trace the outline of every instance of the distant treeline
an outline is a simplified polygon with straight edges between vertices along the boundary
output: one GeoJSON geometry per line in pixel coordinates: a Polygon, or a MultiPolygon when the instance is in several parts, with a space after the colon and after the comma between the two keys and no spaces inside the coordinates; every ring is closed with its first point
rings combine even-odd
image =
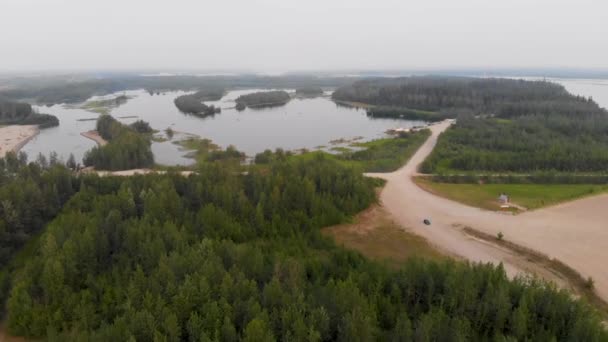
{"type": "Polygon", "coordinates": [[[181,112],[203,117],[213,115],[221,112],[221,108],[212,105],[208,106],[201,101],[215,101],[221,99],[224,93],[224,89],[212,89],[210,90],[201,90],[195,93],[180,96],[175,99],[174,102],[176,106],[181,112]]]}
{"type": "Polygon", "coordinates": [[[4,99],[0,99],[0,124],[5,125],[10,125],[14,124],[21,125],[39,125],[40,128],[45,128],[59,125],[59,120],[54,116],[46,114],[40,114],[34,111],[30,104],[10,101],[4,99]]]}
{"type": "MultiPolygon", "coordinates": [[[[122,124],[109,115],[101,115],[97,122],[97,131],[109,143],[103,146],[96,146],[85,154],[84,161],[85,166],[93,166],[97,169],[108,170],[121,170],[150,167],[154,165],[154,157],[150,147],[150,141],[148,136],[139,133],[133,128],[122,124]]],[[[141,123],[135,127],[146,126],[141,123]]]]}
{"type": "Polygon", "coordinates": [[[389,78],[362,80],[336,90],[333,94],[333,98],[337,100],[359,102],[376,105],[398,107],[431,111],[449,110],[456,111],[463,111],[476,115],[484,115],[508,118],[529,115],[569,114],[568,115],[601,113],[602,109],[592,100],[568,93],[564,87],[554,83],[542,81],[530,81],[507,79],[452,77],[408,77],[404,78],[389,78]]]}
{"type": "Polygon", "coordinates": [[[353,81],[353,77],[322,77],[298,75],[276,76],[243,75],[225,76],[145,76],[121,74],[105,75],[102,79],[98,75],[92,76],[84,75],[48,76],[9,79],[4,82],[7,87],[0,91],[0,95],[12,100],[25,99],[32,99],[41,104],[72,103],[82,102],[94,95],[104,95],[125,90],[144,89],[152,94],[164,91],[174,91],[179,90],[188,91],[211,88],[219,89],[242,88],[288,88],[313,87],[335,87],[348,84],[353,81]]]}
{"type": "Polygon", "coordinates": [[[323,88],[319,87],[302,87],[296,89],[296,96],[307,97],[311,97],[320,96],[324,94],[323,88]]]}
{"type": "Polygon", "coordinates": [[[283,105],[290,101],[291,97],[286,91],[268,91],[264,92],[257,92],[240,96],[235,100],[237,104],[237,109],[242,109],[245,107],[261,107],[268,106],[283,105]]]}

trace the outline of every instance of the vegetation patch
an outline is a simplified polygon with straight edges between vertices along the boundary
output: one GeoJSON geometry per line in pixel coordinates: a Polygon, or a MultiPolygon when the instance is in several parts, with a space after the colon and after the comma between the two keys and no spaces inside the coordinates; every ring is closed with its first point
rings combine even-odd
{"type": "Polygon", "coordinates": [[[337,157],[341,160],[358,165],[366,172],[391,172],[396,170],[407,162],[411,157],[427,139],[430,135],[430,130],[422,130],[417,132],[405,133],[400,133],[397,137],[373,140],[368,142],[357,143],[353,145],[362,149],[357,151],[340,153],[337,157]]]}
{"type": "Polygon", "coordinates": [[[199,163],[219,161],[225,161],[234,162],[235,164],[239,164],[245,160],[246,156],[243,152],[238,151],[234,146],[230,145],[224,150],[219,146],[215,144],[209,139],[194,137],[189,137],[172,143],[179,145],[186,151],[190,151],[185,157],[194,159],[199,163]]]}
{"type": "Polygon", "coordinates": [[[101,170],[122,170],[151,167],[154,165],[154,157],[150,147],[151,143],[150,140],[151,134],[140,134],[135,130],[149,127],[146,122],[141,122],[133,127],[122,124],[112,117],[108,115],[101,115],[98,120],[96,126],[97,132],[109,143],[102,146],[97,146],[86,153],[83,159],[85,166],[91,166],[101,170]]]}
{"type": "Polygon", "coordinates": [[[278,106],[283,105],[292,100],[288,92],[280,90],[282,91],[275,91],[257,92],[240,96],[235,100],[237,105],[236,109],[241,110],[247,107],[259,107],[278,106]]]}
{"type": "Polygon", "coordinates": [[[310,86],[308,87],[301,87],[296,89],[296,96],[301,97],[309,97],[307,98],[321,96],[325,93],[321,87],[314,87],[310,86]]]}
{"type": "Polygon", "coordinates": [[[184,95],[177,97],[174,101],[176,107],[183,113],[191,114],[196,116],[203,117],[211,116],[221,112],[221,108],[213,105],[208,106],[201,101],[220,100],[224,93],[224,89],[220,90],[213,89],[211,90],[201,90],[193,94],[184,95]]]}
{"type": "Polygon", "coordinates": [[[88,101],[81,106],[82,109],[104,115],[108,115],[113,109],[118,107],[126,103],[134,97],[128,96],[123,94],[113,98],[100,100],[88,101]]]}
{"type": "Polygon", "coordinates": [[[518,205],[528,209],[536,209],[587,196],[603,193],[608,191],[608,185],[584,184],[458,184],[434,182],[427,177],[421,176],[414,178],[415,182],[424,189],[437,195],[472,206],[490,210],[500,210],[500,204],[499,197],[502,193],[508,195],[510,201],[518,205]]]}
{"type": "Polygon", "coordinates": [[[59,125],[59,120],[54,116],[46,114],[40,114],[35,111],[30,104],[10,101],[0,98],[0,125],[37,125],[41,128],[45,128],[57,126],[59,125]]]}

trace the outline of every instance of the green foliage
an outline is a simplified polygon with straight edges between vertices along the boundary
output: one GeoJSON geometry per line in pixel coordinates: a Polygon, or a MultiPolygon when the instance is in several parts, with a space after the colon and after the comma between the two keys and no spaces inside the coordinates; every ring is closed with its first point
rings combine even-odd
{"type": "Polygon", "coordinates": [[[138,133],[144,134],[153,132],[153,130],[149,124],[148,122],[142,120],[138,120],[133,123],[129,125],[129,127],[138,133]]]}
{"type": "Polygon", "coordinates": [[[291,97],[287,92],[283,91],[267,91],[265,92],[258,92],[239,96],[235,101],[237,105],[237,109],[242,109],[245,107],[263,107],[268,106],[283,105],[290,101],[291,97]]]}
{"type": "Polygon", "coordinates": [[[309,158],[270,162],[264,172],[252,166],[246,174],[227,172],[219,163],[206,164],[188,178],[174,174],[121,177],[82,176],[79,191],[64,205],[60,215],[51,222],[39,240],[36,256],[29,259],[12,281],[8,303],[8,330],[13,334],[57,340],[187,340],[256,341],[295,340],[302,341],[437,340],[569,340],[602,341],[608,338],[596,313],[589,306],[546,285],[523,279],[509,281],[503,269],[487,265],[472,265],[451,261],[437,264],[413,259],[394,271],[332,244],[321,236],[318,228],[341,222],[376,200],[372,183],[355,170],[325,155],[314,155],[309,158]]]}
{"type": "Polygon", "coordinates": [[[367,109],[367,115],[371,117],[380,118],[394,118],[412,120],[418,120],[430,122],[436,122],[456,117],[455,112],[449,112],[443,111],[437,112],[431,111],[415,110],[401,107],[381,106],[374,106],[367,109]]]}
{"type": "Polygon", "coordinates": [[[19,159],[14,153],[10,153],[0,160],[0,265],[6,265],[15,252],[42,229],[45,223],[56,215],[64,204],[77,189],[69,170],[62,165],[55,163],[42,165],[33,163],[27,165],[24,159],[19,159]]]}
{"type": "Polygon", "coordinates": [[[221,112],[221,108],[213,106],[214,105],[208,106],[201,102],[206,98],[208,98],[208,94],[199,92],[197,93],[179,96],[174,101],[175,105],[182,113],[186,113],[194,115],[201,117],[205,117],[209,116],[214,115],[221,112]]]}
{"type": "Polygon", "coordinates": [[[418,149],[426,140],[430,135],[429,129],[411,133],[402,133],[398,136],[393,138],[380,139],[355,145],[364,149],[353,152],[344,152],[338,155],[339,159],[352,162],[358,165],[366,172],[391,172],[396,170],[404,164],[418,149]]]}
{"type": "Polygon", "coordinates": [[[22,125],[39,125],[40,128],[46,128],[60,125],[59,124],[59,120],[54,116],[46,114],[40,114],[34,111],[31,104],[8,101],[0,98],[0,125],[11,125],[15,124],[22,125]]]}
{"type": "Polygon", "coordinates": [[[531,115],[514,118],[508,125],[492,119],[461,117],[454,126],[440,136],[436,148],[422,166],[422,171],[431,173],[459,171],[513,172],[534,173],[541,171],[576,172],[604,172],[608,167],[608,116],[603,114],[585,115],[572,113],[574,115],[531,115]]]}
{"type": "Polygon", "coordinates": [[[83,161],[86,166],[93,166],[98,169],[115,170],[121,170],[148,167],[154,166],[154,157],[150,147],[150,143],[149,138],[118,122],[112,117],[108,115],[101,115],[97,122],[97,130],[102,137],[110,142],[103,146],[96,146],[85,154],[83,161]]]}
{"type": "Polygon", "coordinates": [[[543,81],[531,81],[491,78],[443,77],[426,77],[384,78],[362,80],[336,90],[333,95],[335,100],[360,102],[374,105],[406,108],[430,111],[451,111],[454,116],[458,113],[467,113],[496,116],[504,118],[510,118],[529,115],[552,115],[556,114],[579,115],[599,114],[603,111],[592,101],[583,97],[571,95],[561,85],[543,81]]]}

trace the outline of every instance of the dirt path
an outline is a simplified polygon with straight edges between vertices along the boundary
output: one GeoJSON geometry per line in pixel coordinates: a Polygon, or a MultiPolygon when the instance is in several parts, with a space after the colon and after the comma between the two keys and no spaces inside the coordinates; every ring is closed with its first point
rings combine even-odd
{"type": "Polygon", "coordinates": [[[443,122],[430,127],[432,134],[405,166],[395,172],[382,174],[367,174],[386,179],[387,183],[381,194],[381,202],[402,226],[408,227],[441,249],[473,261],[497,263],[502,261],[508,274],[512,276],[524,272],[532,272],[551,277],[544,269],[527,264],[525,259],[507,250],[500,249],[466,235],[458,227],[470,226],[477,230],[496,236],[500,232],[504,233],[504,238],[518,244],[538,251],[561,261],[578,271],[585,277],[591,276],[595,281],[596,290],[603,299],[608,299],[608,267],[604,264],[608,257],[608,200],[608,194],[588,198],[514,216],[475,208],[434,195],[421,189],[411,179],[417,172],[418,165],[430,154],[436,143],[438,135],[450,126],[451,122],[443,122]],[[422,221],[428,217],[433,223],[427,227],[422,221]]]}
{"type": "Polygon", "coordinates": [[[28,142],[32,139],[39,133],[39,129],[37,125],[9,125],[11,126],[0,127],[0,158],[4,157],[8,152],[17,152],[28,142]]]}

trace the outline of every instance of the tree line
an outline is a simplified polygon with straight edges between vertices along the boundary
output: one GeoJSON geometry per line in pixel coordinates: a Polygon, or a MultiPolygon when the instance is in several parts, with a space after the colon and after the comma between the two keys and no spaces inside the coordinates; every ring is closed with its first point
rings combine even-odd
{"type": "Polygon", "coordinates": [[[15,124],[20,125],[37,125],[41,128],[45,128],[57,126],[59,125],[59,121],[57,117],[47,114],[41,114],[36,112],[29,103],[15,102],[0,98],[0,125],[11,125],[15,124]]]}
{"type": "Polygon", "coordinates": [[[150,126],[143,123],[137,123],[133,128],[122,124],[109,115],[101,115],[97,121],[96,128],[101,137],[108,141],[107,145],[93,147],[91,150],[86,152],[83,161],[86,166],[92,166],[97,169],[108,170],[121,170],[150,167],[154,165],[154,158],[151,148],[151,144],[149,136],[136,132],[137,129],[146,129],[150,126]]]}
{"type": "Polygon", "coordinates": [[[608,116],[600,114],[595,115],[569,114],[539,115],[525,116],[509,120],[490,118],[481,119],[469,116],[460,116],[456,124],[441,135],[433,152],[422,165],[423,172],[435,173],[461,171],[470,171],[536,173],[551,171],[566,173],[592,172],[605,173],[608,168],[608,116]]]}
{"type": "MultiPolygon", "coordinates": [[[[173,174],[128,177],[68,176],[71,182],[61,209],[42,234],[27,261],[11,274],[7,305],[7,329],[13,334],[55,341],[67,340],[271,341],[372,341],[567,340],[602,341],[608,338],[596,311],[567,293],[529,279],[508,280],[503,268],[450,261],[443,263],[411,260],[395,271],[335,245],[320,234],[319,228],[342,222],[375,201],[373,182],[356,170],[324,155],[308,159],[273,160],[265,171],[251,167],[247,173],[227,172],[221,163],[205,163],[189,178],[173,174]]],[[[7,163],[24,174],[37,167],[12,160],[7,163]]],[[[27,190],[24,186],[5,192],[11,200],[27,190]]],[[[2,177],[17,177],[12,170],[2,177]]],[[[49,168],[41,174],[57,172],[49,168]]]]}

